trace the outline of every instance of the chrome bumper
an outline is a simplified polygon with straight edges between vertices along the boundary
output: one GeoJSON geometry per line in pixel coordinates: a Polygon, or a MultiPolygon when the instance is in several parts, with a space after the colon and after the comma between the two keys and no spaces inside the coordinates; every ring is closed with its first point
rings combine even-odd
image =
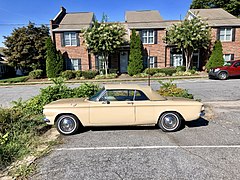
{"type": "Polygon", "coordinates": [[[205,110],[202,110],[200,113],[200,117],[206,116],[205,115],[205,110]]]}
{"type": "Polygon", "coordinates": [[[46,118],[44,118],[43,121],[47,123],[50,123],[50,120],[46,118]]]}

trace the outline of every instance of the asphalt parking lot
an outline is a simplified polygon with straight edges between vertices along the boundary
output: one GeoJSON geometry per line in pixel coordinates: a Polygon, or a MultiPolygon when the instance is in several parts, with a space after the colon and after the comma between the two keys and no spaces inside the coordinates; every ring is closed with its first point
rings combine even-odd
{"type": "MultiPolygon", "coordinates": [[[[240,80],[234,79],[223,81],[217,81],[205,79],[195,79],[193,80],[181,80],[175,81],[179,86],[188,89],[190,93],[193,93],[197,99],[202,99],[203,102],[214,115],[209,113],[204,119],[200,119],[187,124],[182,130],[172,133],[165,133],[153,126],[125,127],[115,127],[84,129],[84,132],[71,136],[61,136],[63,144],[56,146],[50,154],[42,158],[37,161],[38,165],[37,172],[32,178],[41,180],[48,179],[150,179],[240,179],[240,110],[240,93],[239,88],[240,80]]],[[[22,86],[16,89],[0,87],[2,92],[7,94],[2,96],[14,99],[9,92],[13,92],[24,98],[37,94],[39,90],[42,86],[35,85],[26,87],[22,86]],[[16,93],[17,91],[22,93],[16,93]]],[[[158,82],[152,81],[152,88],[157,90],[160,86],[158,82]]],[[[147,84],[147,82],[137,82],[140,84],[147,84]]],[[[78,86],[76,84],[71,86],[78,86]]]]}

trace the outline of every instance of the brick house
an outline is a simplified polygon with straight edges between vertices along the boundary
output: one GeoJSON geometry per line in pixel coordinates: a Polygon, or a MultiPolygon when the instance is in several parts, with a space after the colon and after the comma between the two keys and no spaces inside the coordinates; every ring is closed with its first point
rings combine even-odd
{"type": "MultiPolygon", "coordinates": [[[[240,19],[232,15],[221,8],[216,8],[214,9],[190,9],[187,14],[186,18],[190,19],[193,18],[198,17],[198,16],[207,21],[209,26],[212,28],[211,36],[211,40],[212,46],[216,40],[220,40],[222,44],[224,57],[225,61],[237,59],[240,59],[240,19]]],[[[203,65],[205,64],[208,59],[209,58],[199,53],[198,63],[201,63],[200,58],[202,61],[203,65]]]]}
{"type": "MultiPolygon", "coordinates": [[[[149,57],[150,68],[159,68],[184,65],[184,55],[174,47],[164,43],[163,39],[166,34],[166,29],[173,24],[181,21],[171,20],[168,21],[163,20],[158,11],[152,10],[148,10],[146,11],[125,11],[125,22],[121,23],[125,26],[127,34],[126,36],[129,41],[130,38],[131,30],[135,29],[139,34],[142,40],[143,46],[145,50],[144,61],[144,66],[147,67],[148,63],[147,57],[149,57]]],[[[80,35],[82,29],[85,29],[91,26],[94,19],[94,14],[91,12],[67,13],[65,8],[62,7],[60,11],[54,19],[50,21],[51,25],[51,33],[53,40],[56,44],[56,48],[62,52],[66,61],[66,69],[81,70],[95,69],[100,70],[102,67],[101,57],[90,54],[83,42],[83,40],[80,35]]],[[[223,10],[224,9],[190,9],[185,17],[190,19],[199,16],[203,19],[206,19],[210,27],[212,27],[212,43],[214,43],[217,38],[222,41],[224,56],[225,60],[238,59],[240,58],[240,20],[223,10]]],[[[129,54],[129,45],[124,45],[109,57],[109,69],[115,69],[120,73],[126,73],[128,64],[129,54]]],[[[203,51],[200,50],[194,53],[192,66],[194,66],[199,69],[202,69],[210,55],[203,51]]]]}

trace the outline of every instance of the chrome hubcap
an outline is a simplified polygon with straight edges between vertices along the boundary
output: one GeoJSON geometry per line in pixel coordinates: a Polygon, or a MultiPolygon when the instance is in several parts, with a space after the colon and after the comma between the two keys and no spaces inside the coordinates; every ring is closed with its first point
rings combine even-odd
{"type": "Polygon", "coordinates": [[[68,117],[64,117],[60,122],[59,125],[60,129],[64,132],[70,132],[74,130],[76,126],[76,124],[74,120],[72,118],[68,117]]]}
{"type": "Polygon", "coordinates": [[[178,117],[177,119],[176,115],[172,114],[170,114],[166,115],[163,119],[163,126],[167,129],[173,129],[177,126],[178,122],[178,117]]]}
{"type": "Polygon", "coordinates": [[[221,73],[220,75],[220,79],[225,79],[226,78],[226,74],[225,73],[221,73]]]}

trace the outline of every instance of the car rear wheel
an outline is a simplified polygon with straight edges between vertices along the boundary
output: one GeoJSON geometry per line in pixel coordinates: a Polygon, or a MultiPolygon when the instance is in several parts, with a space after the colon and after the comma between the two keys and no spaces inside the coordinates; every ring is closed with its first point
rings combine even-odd
{"type": "Polygon", "coordinates": [[[221,80],[226,80],[227,78],[227,73],[225,72],[221,72],[218,74],[218,78],[221,80]]]}
{"type": "Polygon", "coordinates": [[[173,112],[167,112],[163,114],[160,117],[157,125],[163,130],[161,131],[167,132],[171,132],[176,131],[180,128],[181,124],[181,119],[180,117],[177,113],[173,112]]]}
{"type": "Polygon", "coordinates": [[[59,132],[64,135],[67,135],[74,134],[78,131],[80,123],[78,119],[75,116],[71,115],[62,115],[57,119],[56,123],[56,127],[59,132]]]}

